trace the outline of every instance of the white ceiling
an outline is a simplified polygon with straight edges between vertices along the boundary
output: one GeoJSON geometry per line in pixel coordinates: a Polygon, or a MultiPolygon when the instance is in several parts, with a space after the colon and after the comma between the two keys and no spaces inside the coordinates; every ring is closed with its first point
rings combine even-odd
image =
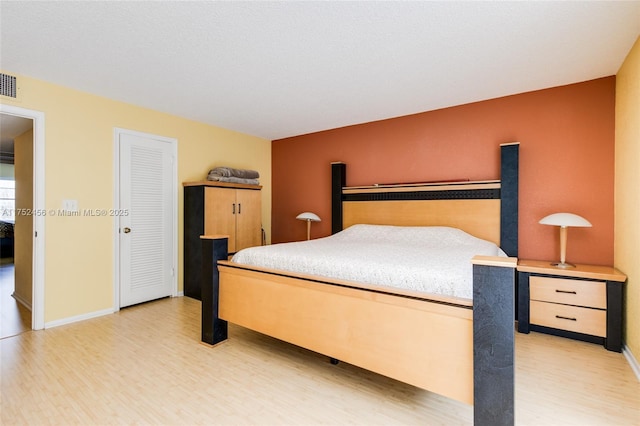
{"type": "Polygon", "coordinates": [[[0,0],[0,70],[20,74],[264,138],[276,139],[588,80],[615,74],[640,33],[640,1],[445,2],[293,1],[228,2],[198,1],[131,2],[67,1],[29,2],[0,0]]]}

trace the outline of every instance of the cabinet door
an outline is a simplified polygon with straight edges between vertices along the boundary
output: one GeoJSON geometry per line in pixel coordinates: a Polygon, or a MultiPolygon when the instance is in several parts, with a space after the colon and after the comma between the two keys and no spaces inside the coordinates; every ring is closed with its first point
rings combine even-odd
{"type": "Polygon", "coordinates": [[[237,210],[236,199],[236,189],[231,188],[205,187],[204,220],[204,231],[205,235],[229,235],[229,240],[228,251],[231,253],[237,251],[236,246],[236,214],[237,210]]]}
{"type": "Polygon", "coordinates": [[[261,245],[262,240],[261,227],[261,191],[257,190],[244,190],[238,189],[236,193],[236,201],[238,205],[238,209],[236,231],[236,241],[235,252],[244,248],[261,245]]]}

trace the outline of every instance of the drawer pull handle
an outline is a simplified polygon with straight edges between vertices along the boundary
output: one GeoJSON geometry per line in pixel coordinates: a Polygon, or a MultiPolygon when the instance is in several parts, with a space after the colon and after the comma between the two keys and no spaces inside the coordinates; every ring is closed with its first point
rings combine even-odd
{"type": "Polygon", "coordinates": [[[559,319],[569,320],[573,321],[577,321],[577,319],[575,318],[566,317],[562,316],[556,315],[556,318],[559,319]]]}
{"type": "Polygon", "coordinates": [[[577,294],[576,291],[570,291],[560,290],[556,289],[555,291],[558,293],[571,294],[577,294]]]}

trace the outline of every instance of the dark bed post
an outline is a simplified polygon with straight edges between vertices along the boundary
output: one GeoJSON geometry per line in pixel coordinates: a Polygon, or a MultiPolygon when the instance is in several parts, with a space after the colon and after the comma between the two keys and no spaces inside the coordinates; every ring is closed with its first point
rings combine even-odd
{"type": "Polygon", "coordinates": [[[227,339],[227,334],[228,326],[227,321],[218,318],[219,287],[219,273],[217,265],[218,260],[226,260],[228,257],[228,236],[201,236],[202,246],[202,275],[201,298],[202,302],[201,317],[202,331],[201,340],[206,343],[214,345],[227,339]]]}
{"type": "Polygon", "coordinates": [[[501,144],[501,226],[500,245],[507,255],[513,257],[518,257],[518,198],[519,176],[519,142],[501,144]]]}
{"type": "Polygon", "coordinates": [[[483,258],[478,256],[473,259],[473,353],[474,375],[474,426],[505,426],[514,424],[514,393],[515,335],[513,316],[515,301],[515,269],[517,265],[517,258],[483,258]]]}
{"type": "Polygon", "coordinates": [[[516,273],[518,250],[518,203],[519,181],[519,142],[501,144],[501,223],[500,246],[510,258],[489,258],[475,257],[473,262],[473,330],[474,394],[474,425],[479,426],[492,426],[513,425],[515,420],[514,410],[515,396],[515,336],[514,319],[516,292],[516,273]]]}
{"type": "MultiPolygon", "coordinates": [[[[518,257],[518,222],[519,166],[519,142],[501,144],[501,217],[500,246],[507,255],[513,257],[518,257]]],[[[517,304],[514,309],[514,319],[518,319],[518,313],[520,308],[517,304]]],[[[516,281],[514,285],[516,286],[515,295],[517,301],[518,298],[518,277],[516,277],[516,281]]]]}
{"type": "Polygon", "coordinates": [[[332,225],[332,229],[331,233],[334,234],[341,231],[343,226],[342,193],[342,189],[346,184],[346,163],[336,162],[331,163],[331,172],[332,178],[331,185],[332,225]]]}

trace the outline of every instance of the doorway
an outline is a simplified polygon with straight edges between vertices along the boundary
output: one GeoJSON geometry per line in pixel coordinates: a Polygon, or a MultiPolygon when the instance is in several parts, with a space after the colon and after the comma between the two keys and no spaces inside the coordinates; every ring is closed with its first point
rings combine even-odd
{"type": "Polygon", "coordinates": [[[30,215],[20,213],[32,210],[33,123],[31,119],[7,115],[0,115],[0,320],[0,338],[10,337],[31,329],[32,279],[31,275],[32,261],[32,219],[30,215]]]}
{"type": "Polygon", "coordinates": [[[177,188],[177,140],[123,129],[115,129],[114,137],[116,177],[114,206],[115,230],[116,263],[114,304],[116,309],[164,297],[177,295],[177,188]]]}
{"type": "Polygon", "coordinates": [[[0,112],[2,144],[2,194],[0,202],[4,211],[0,212],[0,235],[3,245],[3,252],[0,258],[0,300],[2,304],[2,337],[13,335],[28,329],[44,329],[44,215],[38,215],[34,212],[44,211],[44,113],[0,104],[0,112]]]}

